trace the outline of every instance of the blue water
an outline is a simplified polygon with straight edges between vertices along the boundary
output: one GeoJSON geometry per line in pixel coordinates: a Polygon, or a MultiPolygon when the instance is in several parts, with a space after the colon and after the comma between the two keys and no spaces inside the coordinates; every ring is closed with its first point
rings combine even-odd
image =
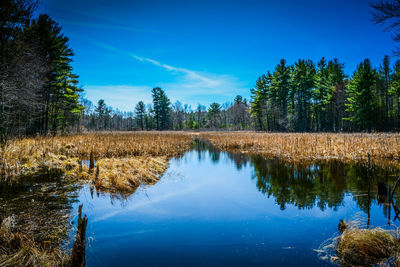
{"type": "Polygon", "coordinates": [[[363,217],[371,227],[384,225],[394,218],[395,211],[388,215],[388,207],[383,204],[378,204],[376,186],[377,179],[393,179],[392,174],[384,176],[381,170],[374,170],[375,174],[367,173],[369,178],[365,177],[366,167],[350,166],[339,163],[324,165],[315,164],[303,167],[273,159],[269,160],[254,156],[243,156],[200,147],[186,153],[183,157],[171,160],[167,171],[156,185],[141,187],[132,195],[126,199],[108,194],[92,195],[87,185],[79,191],[78,203],[74,204],[75,211],[79,203],[83,203],[83,211],[89,217],[87,230],[88,244],[86,257],[88,266],[328,266],[332,264],[329,260],[322,260],[314,250],[327,239],[335,234],[340,219],[350,219],[357,215],[363,217]]]}

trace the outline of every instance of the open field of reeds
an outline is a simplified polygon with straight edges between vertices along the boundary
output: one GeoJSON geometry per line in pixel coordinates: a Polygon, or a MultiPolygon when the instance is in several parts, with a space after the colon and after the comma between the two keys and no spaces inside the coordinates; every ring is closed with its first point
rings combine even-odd
{"type": "Polygon", "coordinates": [[[291,161],[303,161],[326,160],[336,159],[346,161],[367,161],[369,154],[371,161],[380,163],[384,162],[398,165],[400,157],[400,134],[366,134],[362,133],[350,134],[316,133],[266,133],[244,132],[204,132],[199,135],[202,139],[209,140],[213,145],[222,150],[233,151],[235,152],[260,154],[267,157],[279,157],[291,161]]]}
{"type": "Polygon", "coordinates": [[[115,191],[133,191],[141,184],[154,184],[167,167],[169,158],[180,155],[189,150],[195,138],[208,141],[221,150],[243,153],[259,154],[268,157],[277,157],[291,161],[339,160],[348,161],[367,161],[369,157],[372,162],[389,164],[398,166],[400,157],[400,134],[373,134],[287,133],[229,132],[118,132],[103,132],[64,136],[28,138],[8,141],[1,163],[1,172],[4,180],[39,175],[63,175],[80,180],[91,181],[100,189],[115,191]]]}
{"type": "Polygon", "coordinates": [[[66,174],[67,177],[81,180],[92,181],[100,189],[115,191],[133,191],[141,184],[154,184],[167,167],[168,159],[174,156],[180,156],[192,146],[192,135],[187,133],[159,132],[144,132],[126,133],[118,132],[116,133],[99,133],[52,137],[27,138],[19,140],[13,140],[7,143],[2,160],[1,172],[4,180],[15,180],[21,177],[29,177],[45,175],[61,175],[66,174]]]}
{"type": "MultiPolygon", "coordinates": [[[[3,199],[0,194],[0,244],[0,265],[12,266],[16,263],[27,265],[67,265],[69,258],[58,242],[65,239],[70,227],[73,187],[81,187],[80,183],[89,183],[99,191],[116,193],[122,196],[132,194],[141,185],[154,185],[168,168],[169,158],[182,156],[185,152],[190,150],[195,139],[203,140],[224,151],[261,155],[267,157],[277,157],[294,162],[326,160],[360,161],[390,164],[399,167],[400,149],[400,134],[308,134],[286,133],[222,132],[103,132],[51,137],[40,137],[9,140],[1,157],[0,166],[0,178],[3,192],[16,194],[3,199]],[[38,183],[50,178],[50,182],[38,183]]],[[[400,247],[398,240],[391,235],[378,229],[373,231],[348,228],[335,246],[342,263],[374,263],[391,257],[400,247]],[[363,254],[355,254],[353,248],[357,246],[369,255],[376,252],[376,256],[367,259],[363,254]],[[384,248],[383,243],[391,245],[384,248]]]]}

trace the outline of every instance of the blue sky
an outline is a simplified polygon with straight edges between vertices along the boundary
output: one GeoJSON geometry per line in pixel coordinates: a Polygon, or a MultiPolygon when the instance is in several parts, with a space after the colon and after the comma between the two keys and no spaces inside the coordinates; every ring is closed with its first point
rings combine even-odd
{"type": "Polygon", "coordinates": [[[367,0],[319,0],[211,1],[205,0],[201,1],[107,0],[41,0],[39,12],[49,14],[61,25],[75,53],[73,68],[80,77],[80,84],[85,90],[85,97],[95,103],[102,97],[110,105],[123,111],[132,111],[139,99],[151,104],[151,88],[159,86],[164,89],[172,102],[178,100],[195,108],[198,103],[208,105],[213,102],[230,102],[238,94],[248,98],[258,76],[274,68],[283,57],[291,64],[301,57],[318,61],[323,55],[328,59],[337,58],[346,64],[346,71],[349,75],[363,59],[370,58],[374,65],[378,67],[385,53],[391,55],[394,45],[389,32],[384,32],[384,27],[372,24],[367,0]]]}

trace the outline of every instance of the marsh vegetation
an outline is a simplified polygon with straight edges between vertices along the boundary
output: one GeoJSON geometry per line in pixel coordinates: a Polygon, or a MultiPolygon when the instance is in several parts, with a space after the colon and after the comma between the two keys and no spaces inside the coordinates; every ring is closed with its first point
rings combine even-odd
{"type": "MultiPolygon", "coordinates": [[[[76,213],[75,203],[84,188],[90,189],[90,198],[94,198],[93,191],[97,191],[97,197],[108,196],[126,201],[133,197],[138,188],[155,185],[167,170],[177,168],[169,164],[183,158],[195,167],[197,163],[191,161],[189,155],[196,153],[200,162],[205,158],[219,165],[224,157],[233,162],[236,170],[252,168],[251,180],[255,182],[257,191],[273,201],[283,213],[292,206],[302,211],[318,209],[322,212],[341,209],[350,194],[358,210],[365,213],[368,227],[374,225],[376,204],[382,209],[387,224],[395,224],[400,214],[397,204],[397,193],[390,202],[387,192],[378,194],[380,186],[384,184],[387,191],[396,180],[399,172],[398,156],[399,147],[397,134],[275,134],[243,132],[230,133],[226,132],[104,132],[65,136],[29,138],[10,140],[5,147],[2,168],[2,190],[1,219],[9,225],[10,219],[16,227],[2,226],[4,245],[16,242],[21,245],[18,250],[2,249],[3,264],[11,266],[16,262],[23,262],[29,265],[55,261],[65,265],[69,263],[68,252],[71,246],[70,236],[74,229],[70,224],[76,213]],[[24,244],[29,244],[32,249],[27,252],[24,244]]],[[[345,255],[349,253],[342,243],[343,250],[338,247],[338,255],[345,255]]],[[[211,167],[207,167],[198,172],[206,174],[211,167]]],[[[341,217],[335,217],[336,224],[341,217]]],[[[354,234],[347,230],[346,235],[354,234]]]]}
{"type": "MultiPolygon", "coordinates": [[[[224,3],[172,3],[162,4],[145,1],[112,2],[112,9],[107,1],[47,1],[42,7],[38,0],[2,0],[0,7],[0,266],[95,266],[108,265],[169,266],[296,265],[399,265],[400,177],[400,68],[400,61],[376,51],[387,53],[382,36],[372,32],[363,21],[361,1],[348,1],[341,6],[334,1],[316,1],[293,15],[290,3],[268,1],[224,3]],[[78,55],[86,54],[84,58],[76,57],[62,26],[73,36],[78,55]],[[363,224],[356,224],[351,219],[354,214],[361,214],[363,224]],[[222,65],[237,60],[238,67],[222,65]],[[264,27],[264,21],[279,27],[264,27]],[[313,251],[321,243],[327,246],[313,251]],[[52,16],[62,19],[60,25],[52,16]],[[97,29],[85,33],[86,28],[97,29]],[[348,52],[357,49],[360,54],[348,52]]],[[[400,41],[400,0],[369,2],[372,21],[394,31],[393,41],[400,41]]]]}

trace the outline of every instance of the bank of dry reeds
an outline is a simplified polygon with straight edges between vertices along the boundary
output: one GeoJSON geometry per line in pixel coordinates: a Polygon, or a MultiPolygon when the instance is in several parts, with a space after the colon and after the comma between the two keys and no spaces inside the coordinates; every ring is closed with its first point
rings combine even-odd
{"type": "Polygon", "coordinates": [[[33,237],[19,232],[13,232],[13,217],[8,217],[0,224],[0,266],[65,266],[69,266],[69,257],[65,252],[57,247],[56,248],[49,246],[48,247],[44,246],[40,243],[35,241],[33,237]]]}
{"type": "Polygon", "coordinates": [[[99,188],[106,189],[128,191],[136,189],[141,183],[150,184],[155,183],[157,179],[166,169],[169,157],[180,156],[192,146],[192,135],[187,133],[167,132],[117,132],[113,133],[105,132],[65,136],[28,138],[13,140],[7,143],[1,163],[0,171],[3,175],[3,179],[18,179],[18,177],[29,177],[37,175],[52,174],[62,171],[67,177],[93,181],[99,188]],[[92,169],[90,163],[91,158],[96,165],[92,169]]]}
{"type": "Polygon", "coordinates": [[[44,172],[57,173],[60,169],[70,177],[93,181],[101,188],[111,188],[116,191],[121,190],[132,191],[141,183],[153,184],[155,179],[165,170],[170,157],[181,155],[190,148],[193,138],[198,138],[210,141],[213,145],[222,150],[246,153],[260,154],[267,157],[278,157],[292,161],[307,161],[336,159],[347,161],[366,161],[369,155],[372,162],[399,165],[400,151],[400,134],[372,134],[290,133],[227,132],[203,132],[199,133],[177,132],[104,132],[64,136],[28,138],[8,142],[1,164],[0,172],[10,177],[29,176],[44,172]],[[89,162],[91,155],[97,165],[90,169],[89,162]]]}
{"type": "Polygon", "coordinates": [[[292,161],[303,161],[326,160],[335,159],[347,161],[363,161],[368,159],[368,153],[372,161],[382,161],[391,162],[397,164],[400,157],[400,134],[366,134],[362,133],[352,134],[316,133],[267,133],[245,132],[207,132],[199,134],[201,138],[209,141],[219,149],[238,152],[260,154],[269,157],[278,157],[292,161]]]}

